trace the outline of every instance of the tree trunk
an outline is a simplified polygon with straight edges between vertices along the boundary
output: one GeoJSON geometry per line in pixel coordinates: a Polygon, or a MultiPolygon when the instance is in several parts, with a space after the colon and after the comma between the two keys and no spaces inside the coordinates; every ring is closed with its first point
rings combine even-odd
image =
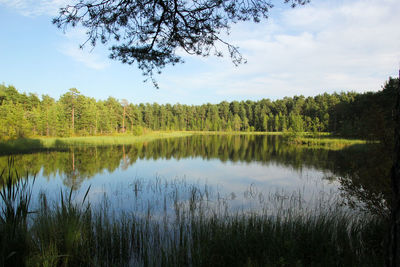
{"type": "Polygon", "coordinates": [[[72,121],[72,134],[74,134],[74,105],[72,108],[71,116],[72,118],[71,117],[72,121]]]}
{"type": "Polygon", "coordinates": [[[48,106],[46,109],[46,136],[49,136],[49,125],[48,110],[48,106]]]}
{"type": "Polygon", "coordinates": [[[75,174],[75,161],[74,150],[72,150],[72,166],[73,174],[75,174]]]}
{"type": "Polygon", "coordinates": [[[123,111],[122,126],[122,131],[124,134],[125,130],[125,120],[126,106],[123,107],[123,111]]]}
{"type": "MultiPolygon", "coordinates": [[[[391,267],[400,266],[400,77],[397,85],[396,98],[395,115],[395,128],[394,126],[395,131],[394,135],[395,149],[393,156],[393,163],[391,171],[392,195],[391,225],[390,234],[390,248],[388,260],[389,260],[388,265],[391,267]]],[[[400,76],[400,70],[398,75],[400,76]]]]}
{"type": "Polygon", "coordinates": [[[95,131],[94,129],[95,136],[97,134],[98,124],[98,112],[96,112],[95,123],[95,131]]]}

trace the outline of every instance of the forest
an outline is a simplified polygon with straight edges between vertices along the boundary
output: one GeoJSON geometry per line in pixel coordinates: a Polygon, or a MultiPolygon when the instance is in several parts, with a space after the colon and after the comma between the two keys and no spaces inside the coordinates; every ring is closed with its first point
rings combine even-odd
{"type": "Polygon", "coordinates": [[[294,96],[272,101],[268,98],[257,101],[224,101],[218,104],[208,104],[199,105],[143,103],[138,104],[130,103],[125,99],[119,100],[111,96],[106,100],[98,100],[83,95],[75,88],[71,88],[57,100],[47,95],[38,96],[32,93],[21,93],[13,86],[0,85],[0,140],[5,140],[36,136],[55,136],[60,137],[98,135],[110,135],[118,133],[124,133],[138,135],[147,130],[180,131],[188,130],[203,131],[242,131],[283,132],[287,131],[302,132],[328,132],[342,136],[362,138],[387,142],[391,140],[393,129],[392,111],[394,106],[395,92],[398,80],[390,78],[379,91],[360,94],[355,92],[325,93],[314,97],[294,96]]]}

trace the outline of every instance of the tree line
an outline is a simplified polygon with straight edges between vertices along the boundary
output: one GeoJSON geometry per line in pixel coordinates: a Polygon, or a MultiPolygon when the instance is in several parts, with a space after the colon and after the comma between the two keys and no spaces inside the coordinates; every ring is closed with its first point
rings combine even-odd
{"type": "Polygon", "coordinates": [[[21,93],[13,86],[0,85],[0,139],[11,139],[35,136],[58,136],[62,137],[73,136],[101,135],[121,133],[140,134],[145,130],[186,130],[209,131],[252,131],[275,132],[287,131],[304,132],[331,132],[346,136],[353,136],[383,140],[390,140],[393,130],[392,109],[394,105],[395,91],[398,80],[390,78],[385,84],[380,91],[367,93],[345,92],[329,94],[325,93],[314,97],[294,96],[272,101],[268,98],[257,101],[223,101],[218,104],[208,104],[199,105],[144,103],[136,104],[130,103],[125,99],[119,100],[110,96],[107,100],[99,100],[82,95],[77,89],[72,88],[57,100],[47,95],[42,95],[40,99],[36,94],[21,93]]]}

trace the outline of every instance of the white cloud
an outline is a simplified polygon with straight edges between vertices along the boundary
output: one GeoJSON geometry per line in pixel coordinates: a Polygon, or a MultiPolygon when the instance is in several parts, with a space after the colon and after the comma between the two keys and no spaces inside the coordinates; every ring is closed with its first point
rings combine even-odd
{"type": "Polygon", "coordinates": [[[85,30],[82,28],[74,28],[69,31],[64,35],[65,39],[64,43],[60,44],[59,50],[65,55],[69,56],[74,60],[78,62],[82,63],[86,66],[92,69],[99,70],[103,69],[109,66],[109,61],[105,57],[106,54],[102,53],[96,53],[97,50],[89,45],[81,49],[79,45],[85,43],[86,37],[85,30]]]}
{"type": "Polygon", "coordinates": [[[168,80],[177,87],[192,89],[209,88],[218,88],[216,92],[222,95],[243,97],[250,96],[277,98],[295,94],[314,95],[327,91],[355,90],[361,92],[368,90],[378,90],[389,75],[394,75],[400,59],[400,32],[397,27],[400,23],[400,8],[397,1],[387,0],[358,1],[326,2],[313,1],[310,5],[299,8],[285,10],[279,17],[269,21],[270,24],[253,25],[249,24],[239,25],[233,28],[230,38],[232,42],[240,47],[243,54],[248,60],[248,64],[236,68],[211,58],[204,63],[210,66],[211,70],[182,77],[178,75],[173,77],[169,75],[168,80]]]}
{"type": "Polygon", "coordinates": [[[20,13],[25,16],[38,16],[42,15],[55,16],[57,15],[60,8],[72,2],[69,0],[0,0],[0,4],[7,6],[16,10],[20,13]]]}
{"type": "Polygon", "coordinates": [[[101,58],[99,55],[93,53],[93,54],[84,50],[79,48],[76,43],[68,43],[61,46],[60,51],[64,54],[70,57],[76,61],[82,63],[86,66],[93,69],[100,70],[106,68],[109,64],[103,60],[101,58]]]}
{"type": "MultiPolygon", "coordinates": [[[[181,67],[168,68],[159,78],[161,89],[176,95],[195,95],[204,94],[204,98],[213,97],[216,92],[220,98],[227,96],[240,99],[265,97],[274,98],[297,94],[314,95],[327,91],[355,90],[361,92],[367,90],[378,90],[389,75],[396,75],[400,54],[400,32],[397,27],[400,23],[400,7],[397,0],[336,0],[332,1],[312,1],[309,5],[293,9],[273,9],[269,20],[256,25],[250,22],[234,25],[228,39],[234,44],[239,46],[248,63],[235,68],[228,58],[207,58],[184,56],[187,63],[181,67]]],[[[85,31],[81,29],[71,29],[63,38],[63,43],[59,45],[59,51],[90,68],[103,69],[111,64],[107,57],[108,52],[99,45],[94,51],[90,51],[90,45],[81,51],[78,46],[85,41],[85,31]]],[[[6,6],[18,10],[21,14],[32,16],[38,15],[55,16],[59,7],[71,2],[67,0],[0,0],[0,6],[6,6]]]]}

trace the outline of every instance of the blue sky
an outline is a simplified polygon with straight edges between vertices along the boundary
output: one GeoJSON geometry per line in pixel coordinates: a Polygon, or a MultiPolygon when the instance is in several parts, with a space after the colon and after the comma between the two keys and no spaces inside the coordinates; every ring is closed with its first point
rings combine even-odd
{"type": "MultiPolygon", "coordinates": [[[[249,63],[235,67],[227,55],[223,58],[201,58],[182,54],[186,63],[167,68],[157,77],[160,87],[157,91],[150,82],[143,83],[144,78],[135,65],[125,65],[109,59],[107,47],[99,45],[93,49],[89,46],[82,50],[78,47],[85,39],[85,30],[80,28],[72,29],[65,34],[50,23],[59,8],[71,1],[65,0],[0,0],[0,83],[15,86],[19,91],[50,95],[56,99],[70,88],[75,87],[83,94],[98,99],[105,99],[110,95],[120,100],[124,98],[133,103],[143,103],[148,102],[193,104],[218,103],[224,100],[258,100],[264,98],[276,99],[297,95],[312,96],[326,92],[355,91],[359,92],[379,90],[389,76],[396,77],[400,59],[400,5],[398,0],[312,0],[310,5],[294,9],[280,5],[272,9],[270,19],[259,24],[241,23],[233,26],[230,35],[225,38],[238,47],[249,63]]],[[[278,3],[283,1],[271,0],[278,3]]]]}

